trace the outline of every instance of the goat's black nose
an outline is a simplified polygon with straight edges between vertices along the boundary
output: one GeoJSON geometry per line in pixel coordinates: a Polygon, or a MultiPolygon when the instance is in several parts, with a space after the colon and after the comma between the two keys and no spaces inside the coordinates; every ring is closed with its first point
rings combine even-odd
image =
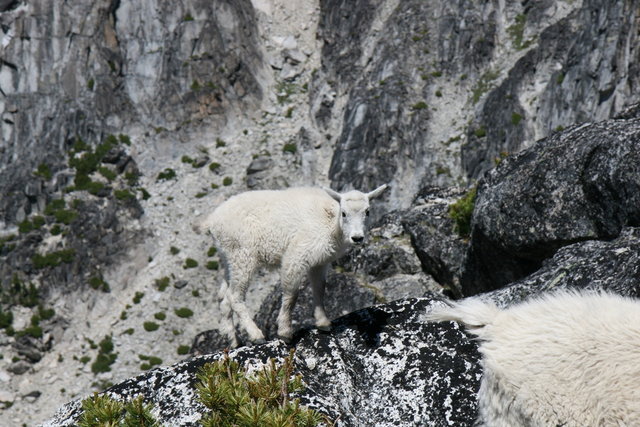
{"type": "Polygon", "coordinates": [[[352,236],[351,238],[354,243],[362,243],[364,239],[364,237],[363,236],[352,236]]]}

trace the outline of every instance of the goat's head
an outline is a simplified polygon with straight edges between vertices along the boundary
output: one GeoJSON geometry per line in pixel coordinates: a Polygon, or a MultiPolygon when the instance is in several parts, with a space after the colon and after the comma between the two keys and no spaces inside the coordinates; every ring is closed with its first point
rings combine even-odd
{"type": "Polygon", "coordinates": [[[364,242],[366,227],[366,221],[369,214],[369,201],[381,195],[388,186],[385,184],[368,193],[364,193],[354,190],[342,194],[328,188],[323,188],[327,193],[340,204],[339,222],[346,244],[360,244],[364,242]]]}

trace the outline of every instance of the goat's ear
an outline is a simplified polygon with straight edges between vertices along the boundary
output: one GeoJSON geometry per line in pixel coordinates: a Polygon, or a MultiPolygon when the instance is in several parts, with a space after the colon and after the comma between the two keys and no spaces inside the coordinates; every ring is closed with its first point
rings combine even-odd
{"type": "Polygon", "coordinates": [[[383,184],[383,185],[368,193],[367,194],[368,199],[373,199],[378,197],[385,191],[388,186],[387,184],[383,184]]]}
{"type": "Polygon", "coordinates": [[[332,198],[338,202],[342,201],[341,200],[341,194],[331,189],[326,187],[322,187],[324,191],[328,193],[332,198]]]}

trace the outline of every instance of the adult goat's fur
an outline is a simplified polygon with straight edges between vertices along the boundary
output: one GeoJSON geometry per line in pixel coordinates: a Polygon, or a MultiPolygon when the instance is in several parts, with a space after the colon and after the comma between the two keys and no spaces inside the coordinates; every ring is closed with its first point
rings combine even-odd
{"type": "Polygon", "coordinates": [[[607,293],[559,291],[501,310],[491,303],[474,298],[452,303],[449,307],[437,306],[427,316],[429,320],[451,320],[464,324],[470,332],[479,338],[484,373],[479,392],[479,421],[485,426],[640,426],[640,301],[607,293]]]}

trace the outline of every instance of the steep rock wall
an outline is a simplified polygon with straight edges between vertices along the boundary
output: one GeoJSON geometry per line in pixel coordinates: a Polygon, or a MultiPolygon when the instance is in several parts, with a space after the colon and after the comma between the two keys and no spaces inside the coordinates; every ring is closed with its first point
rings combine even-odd
{"type": "Polygon", "coordinates": [[[48,1],[25,3],[1,15],[2,61],[0,65],[0,114],[3,118],[0,172],[4,178],[0,182],[2,220],[8,224],[21,221],[37,208],[26,196],[24,186],[33,179],[32,172],[41,164],[46,163],[54,174],[65,167],[67,150],[77,136],[89,142],[99,141],[108,133],[117,133],[134,124],[160,129],[172,129],[206,120],[220,125],[241,109],[256,105],[262,96],[258,80],[264,66],[257,39],[254,11],[249,2],[190,2],[184,5],[171,5],[161,2],[104,1],[70,4],[48,1]]]}
{"type": "Polygon", "coordinates": [[[341,127],[330,171],[335,187],[371,185],[387,181],[397,183],[389,203],[406,205],[424,184],[444,185],[476,179],[493,166],[496,158],[519,151],[553,131],[577,122],[607,119],[630,103],[637,101],[638,33],[638,8],[632,1],[611,3],[550,1],[538,2],[423,2],[413,1],[362,2],[361,7],[351,9],[339,1],[321,2],[323,12],[319,34],[323,41],[323,67],[314,112],[317,123],[322,128],[332,117],[341,127]],[[346,97],[341,102],[327,94],[346,97]]]}

